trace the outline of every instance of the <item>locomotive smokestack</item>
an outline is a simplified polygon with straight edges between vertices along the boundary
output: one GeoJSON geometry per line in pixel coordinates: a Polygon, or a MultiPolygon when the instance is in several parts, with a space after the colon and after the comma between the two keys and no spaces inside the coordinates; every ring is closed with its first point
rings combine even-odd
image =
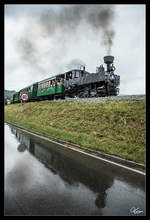
{"type": "Polygon", "coordinates": [[[112,64],[114,60],[114,57],[112,56],[105,56],[104,59],[104,63],[108,64],[107,65],[107,72],[110,72],[111,68],[110,64],[112,64]]]}

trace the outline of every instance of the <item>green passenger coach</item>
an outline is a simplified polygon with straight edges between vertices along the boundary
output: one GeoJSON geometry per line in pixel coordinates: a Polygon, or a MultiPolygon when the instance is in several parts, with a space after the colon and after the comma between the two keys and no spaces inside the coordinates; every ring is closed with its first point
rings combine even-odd
{"type": "Polygon", "coordinates": [[[38,82],[37,93],[37,98],[40,99],[45,99],[49,98],[47,99],[59,98],[63,98],[65,97],[64,93],[65,95],[65,88],[63,84],[63,80],[55,77],[52,77],[45,80],[41,80],[43,81],[38,82]]]}
{"type": "Polygon", "coordinates": [[[20,101],[20,92],[17,92],[13,94],[11,99],[11,103],[19,103],[20,101]]]}
{"type": "Polygon", "coordinates": [[[64,99],[65,97],[65,93],[64,80],[63,76],[65,76],[61,74],[41,81],[33,84],[20,90],[20,91],[15,93],[11,98],[11,103],[16,103],[21,102],[20,98],[20,94],[23,92],[29,93],[28,94],[29,98],[28,102],[33,101],[37,101],[49,99],[55,99],[59,98],[64,99]]]}
{"type": "Polygon", "coordinates": [[[36,99],[37,95],[37,88],[38,84],[36,83],[35,83],[31,85],[22,89],[19,91],[20,93],[25,92],[27,92],[29,96],[29,101],[32,101],[36,99]]]}

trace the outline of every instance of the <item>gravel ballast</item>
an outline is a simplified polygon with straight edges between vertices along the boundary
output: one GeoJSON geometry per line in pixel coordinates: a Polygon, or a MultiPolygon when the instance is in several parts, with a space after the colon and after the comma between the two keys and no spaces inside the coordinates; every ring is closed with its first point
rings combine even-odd
{"type": "Polygon", "coordinates": [[[93,103],[95,103],[109,101],[115,101],[130,100],[145,100],[145,95],[118,95],[120,96],[116,96],[100,97],[84,98],[72,98],[66,97],[65,100],[53,100],[56,102],[73,102],[78,103],[76,102],[90,103],[88,104],[93,103]]]}

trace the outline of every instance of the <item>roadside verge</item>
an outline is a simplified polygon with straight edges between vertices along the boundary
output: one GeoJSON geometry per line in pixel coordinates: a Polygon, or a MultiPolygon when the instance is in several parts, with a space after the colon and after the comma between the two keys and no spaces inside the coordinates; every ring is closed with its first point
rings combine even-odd
{"type": "Polygon", "coordinates": [[[115,163],[116,165],[123,166],[126,168],[133,169],[133,171],[135,171],[139,172],[143,174],[145,174],[146,170],[146,167],[142,164],[131,161],[115,156],[104,153],[85,147],[75,144],[65,141],[55,138],[45,135],[42,134],[38,132],[36,132],[10,122],[6,121],[5,121],[6,123],[15,127],[21,129],[34,135],[36,135],[42,138],[46,138],[48,140],[55,143],[60,144],[73,150],[80,151],[81,153],[85,153],[92,156],[96,157],[103,160],[106,160],[111,163],[115,163]]]}

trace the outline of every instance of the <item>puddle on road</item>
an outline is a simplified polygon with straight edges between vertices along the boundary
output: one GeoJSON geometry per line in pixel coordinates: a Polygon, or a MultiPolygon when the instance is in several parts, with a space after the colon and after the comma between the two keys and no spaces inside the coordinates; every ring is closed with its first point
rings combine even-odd
{"type": "Polygon", "coordinates": [[[131,207],[136,207],[143,211],[138,215],[145,215],[145,178],[138,174],[133,174],[121,168],[119,168],[105,162],[61,146],[42,139],[5,124],[5,215],[11,215],[19,213],[23,215],[136,215],[130,212],[131,207]]]}

